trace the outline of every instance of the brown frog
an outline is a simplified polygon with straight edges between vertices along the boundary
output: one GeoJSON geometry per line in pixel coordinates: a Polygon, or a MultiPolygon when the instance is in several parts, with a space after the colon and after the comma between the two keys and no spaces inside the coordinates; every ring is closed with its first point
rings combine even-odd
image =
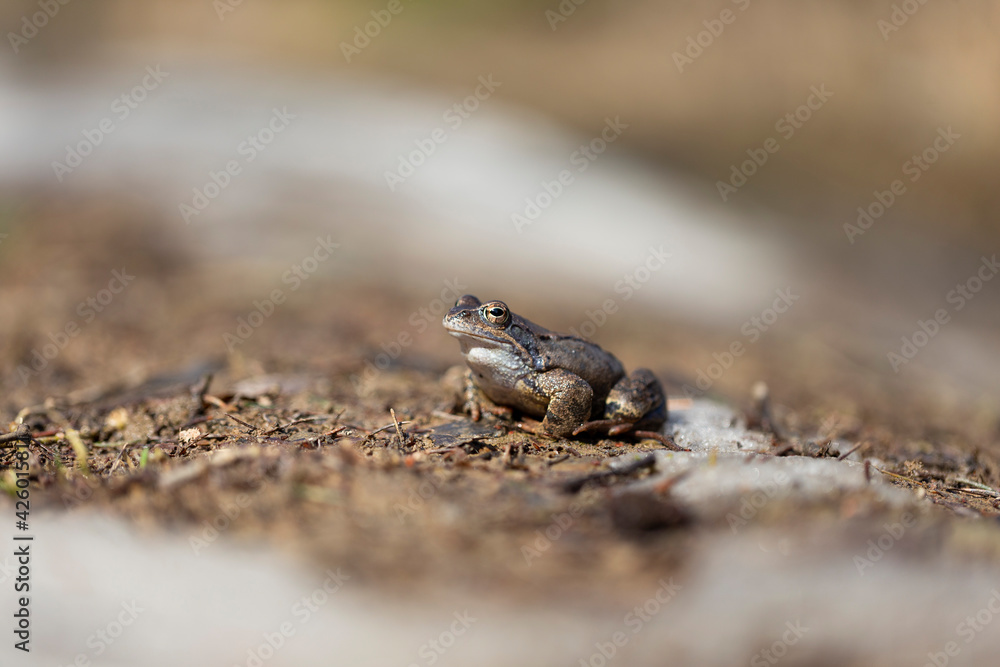
{"type": "Polygon", "coordinates": [[[459,340],[467,365],[466,404],[474,419],[479,420],[481,408],[491,409],[484,397],[508,413],[512,407],[528,415],[544,418],[538,426],[524,428],[560,438],[592,430],[605,430],[610,436],[632,431],[636,436],[653,438],[672,446],[668,437],[656,432],[666,420],[667,406],[662,386],[651,371],[639,368],[628,376],[617,358],[597,345],[576,336],[552,332],[515,314],[501,301],[480,302],[474,295],[462,296],[443,319],[444,328],[459,340]]]}

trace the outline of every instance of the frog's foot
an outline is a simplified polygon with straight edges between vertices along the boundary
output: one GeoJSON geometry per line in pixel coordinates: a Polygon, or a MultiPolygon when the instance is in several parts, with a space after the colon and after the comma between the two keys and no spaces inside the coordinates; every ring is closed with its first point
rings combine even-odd
{"type": "Polygon", "coordinates": [[[476,422],[480,421],[484,413],[488,414],[503,420],[511,420],[513,412],[511,408],[494,404],[489,402],[474,399],[466,401],[463,407],[465,412],[469,414],[472,420],[476,422]]]}
{"type": "Polygon", "coordinates": [[[513,411],[510,407],[497,405],[492,403],[481,403],[479,406],[480,413],[485,412],[500,419],[508,420],[512,419],[513,411]]]}
{"type": "Polygon", "coordinates": [[[533,435],[548,436],[549,434],[545,432],[542,426],[542,422],[528,419],[524,419],[515,423],[517,429],[533,435]]]}

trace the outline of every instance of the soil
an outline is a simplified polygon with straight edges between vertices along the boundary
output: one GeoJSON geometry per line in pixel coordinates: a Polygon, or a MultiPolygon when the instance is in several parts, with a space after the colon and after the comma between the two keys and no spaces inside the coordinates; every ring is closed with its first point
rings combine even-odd
{"type": "MultiPolygon", "coordinates": [[[[36,207],[4,242],[0,361],[5,387],[0,414],[10,429],[29,428],[33,512],[108,512],[128,520],[140,531],[175,531],[190,537],[193,548],[221,539],[270,544],[322,566],[343,566],[377,587],[428,589],[445,580],[528,598],[569,591],[584,595],[625,597],[687,567],[691,544],[730,529],[724,520],[698,520],[672,499],[669,486],[643,495],[619,494],[620,485],[648,476],[646,468],[605,476],[607,457],[662,448],[655,440],[543,438],[523,433],[490,416],[476,424],[459,411],[453,367],[461,361],[456,345],[434,321],[399,355],[382,354],[426,299],[397,286],[319,275],[279,305],[245,340],[231,343],[253,300],[261,298],[258,269],[201,261],[134,207],[80,201],[36,207]],[[107,286],[123,256],[142,274],[90,322],[78,306],[107,286]],[[33,356],[75,321],[80,329],[38,373],[32,369],[33,356]]],[[[751,424],[761,424],[749,387],[765,379],[775,404],[768,426],[775,456],[835,457],[852,447],[932,506],[920,525],[942,539],[916,546],[919,554],[948,550],[993,562],[1000,555],[994,530],[991,548],[970,547],[953,538],[953,527],[971,516],[993,520],[999,513],[1000,449],[999,413],[973,401],[947,400],[882,377],[852,371],[803,337],[763,340],[713,388],[713,397],[737,406],[751,424]]],[[[676,411],[685,406],[682,386],[695,384],[689,360],[721,348],[719,335],[669,323],[652,315],[607,327],[599,342],[633,366],[647,364],[664,380],[676,411]]],[[[850,520],[862,533],[896,511],[860,492],[815,507],[775,502],[756,521],[791,532],[850,520]]],[[[0,448],[0,468],[13,466],[17,442],[0,448]]],[[[9,470],[2,483],[12,489],[9,470]]]]}

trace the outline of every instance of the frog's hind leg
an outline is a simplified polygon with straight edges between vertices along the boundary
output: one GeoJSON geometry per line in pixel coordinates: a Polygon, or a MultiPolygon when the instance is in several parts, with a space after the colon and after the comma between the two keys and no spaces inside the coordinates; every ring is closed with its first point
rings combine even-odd
{"type": "Polygon", "coordinates": [[[638,369],[629,375],[620,379],[612,388],[606,398],[602,418],[584,423],[576,429],[575,434],[586,431],[606,429],[609,435],[618,435],[640,427],[657,430],[666,420],[666,401],[662,386],[653,373],[647,369],[638,369]]]}
{"type": "Polygon", "coordinates": [[[662,386],[654,374],[649,369],[641,368],[635,370],[629,375],[620,379],[612,388],[605,402],[604,419],[619,423],[642,424],[652,428],[658,428],[666,420],[666,401],[662,386]]]}
{"type": "Polygon", "coordinates": [[[604,431],[610,436],[617,436],[629,433],[637,437],[655,439],[670,449],[685,450],[676,446],[670,437],[657,431],[667,419],[667,403],[661,384],[652,372],[647,369],[637,369],[631,374],[619,380],[610,391],[605,403],[603,419],[589,421],[581,425],[574,431],[574,435],[589,431],[604,431]]]}

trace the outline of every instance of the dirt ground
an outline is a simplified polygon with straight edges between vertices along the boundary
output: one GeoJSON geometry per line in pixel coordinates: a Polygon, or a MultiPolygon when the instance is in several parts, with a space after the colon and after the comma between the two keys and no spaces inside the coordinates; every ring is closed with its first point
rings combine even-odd
{"type": "MultiPolygon", "coordinates": [[[[475,424],[459,411],[452,368],[462,360],[437,320],[394,360],[378,356],[426,299],[401,289],[320,275],[294,294],[244,340],[232,345],[238,322],[262,293],[246,267],[199,262],[140,209],[101,202],[69,201],[27,210],[2,244],[4,317],[0,322],[0,361],[5,387],[0,414],[9,431],[28,428],[33,512],[111,512],[144,531],[177,531],[196,549],[220,539],[272,544],[321,565],[343,565],[374,586],[422,590],[444,580],[531,598],[571,589],[583,595],[626,596],[686,567],[691,544],[730,529],[725,520],[697,520],[671,497],[669,484],[649,494],[619,494],[616,487],[649,474],[643,466],[624,474],[607,474],[606,457],[661,448],[657,441],[550,439],[527,435],[492,417],[475,424]],[[91,322],[79,305],[105,288],[124,256],[139,275],[91,322]],[[58,341],[70,322],[80,328],[37,372],[33,354],[58,341]],[[551,544],[539,537],[566,514],[573,519],[551,544]],[[533,562],[533,548],[547,557],[533,562]]],[[[714,397],[738,407],[750,424],[768,431],[774,456],[838,457],[853,449],[927,503],[913,549],[917,557],[946,551],[995,564],[999,558],[1000,413],[993,407],[854,371],[803,337],[762,341],[719,384],[714,397]],[[749,387],[761,380],[768,382],[774,406],[769,420],[754,406],[749,387]],[[972,543],[960,528],[972,518],[990,522],[972,543]]],[[[684,415],[684,385],[693,384],[691,359],[718,348],[718,336],[668,324],[652,315],[602,331],[600,342],[632,366],[647,364],[666,382],[676,415],[684,415]]],[[[835,502],[808,506],[776,501],[756,521],[788,530],[835,528],[864,536],[897,511],[867,493],[844,494],[835,502]]],[[[0,448],[4,490],[13,491],[14,441],[0,448]]]]}

